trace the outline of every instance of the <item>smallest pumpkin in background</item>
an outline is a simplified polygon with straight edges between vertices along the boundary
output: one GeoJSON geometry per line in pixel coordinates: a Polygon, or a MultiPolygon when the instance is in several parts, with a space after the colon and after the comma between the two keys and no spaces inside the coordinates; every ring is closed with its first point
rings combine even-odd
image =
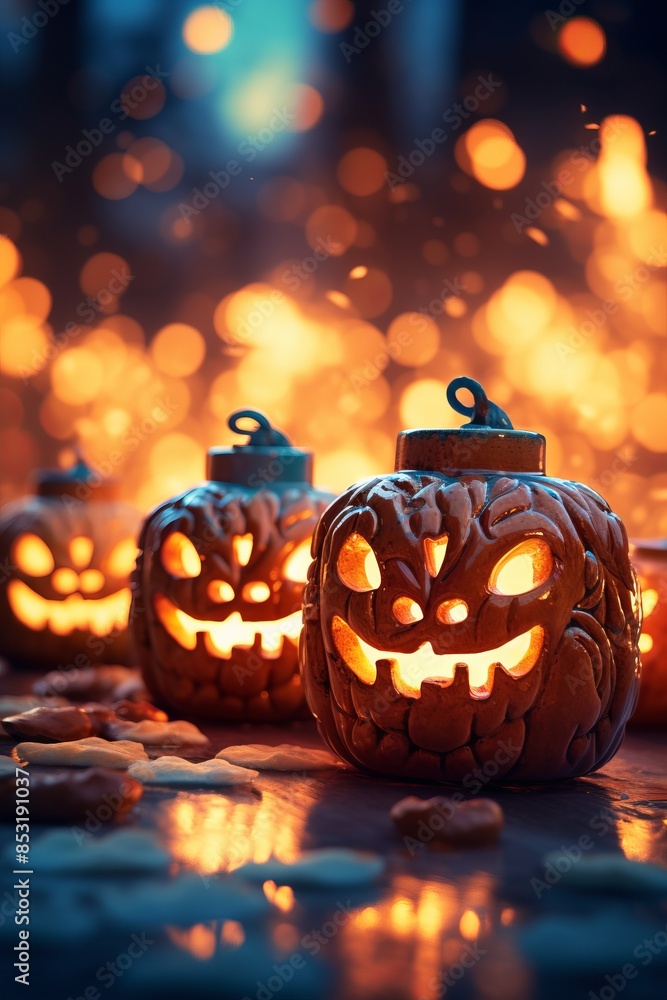
{"type": "Polygon", "coordinates": [[[82,461],[68,470],[45,470],[37,475],[37,492],[7,505],[0,515],[0,561],[11,569],[6,582],[0,586],[0,653],[18,667],[86,667],[96,662],[124,662],[127,656],[127,627],[130,602],[129,578],[136,556],[136,533],[140,516],[136,509],[118,500],[113,482],[103,479],[82,461]]]}

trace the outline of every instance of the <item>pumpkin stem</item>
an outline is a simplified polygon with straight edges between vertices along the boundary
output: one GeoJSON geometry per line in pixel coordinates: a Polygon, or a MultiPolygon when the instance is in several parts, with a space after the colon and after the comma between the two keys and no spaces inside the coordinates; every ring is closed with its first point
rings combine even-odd
{"type": "Polygon", "coordinates": [[[283,432],[272,426],[267,416],[260,411],[252,409],[242,409],[233,412],[228,419],[228,427],[237,434],[248,434],[247,446],[290,446],[290,441],[283,432]],[[239,420],[250,419],[255,421],[258,426],[252,431],[239,426],[239,420]]]}
{"type": "Polygon", "coordinates": [[[447,399],[449,404],[457,413],[471,417],[470,422],[462,426],[485,426],[493,428],[513,429],[513,425],[505,412],[496,404],[489,400],[481,384],[472,378],[461,376],[451,381],[447,389],[447,399]],[[458,399],[457,393],[460,388],[468,389],[473,395],[474,402],[472,407],[467,406],[458,399]]]}

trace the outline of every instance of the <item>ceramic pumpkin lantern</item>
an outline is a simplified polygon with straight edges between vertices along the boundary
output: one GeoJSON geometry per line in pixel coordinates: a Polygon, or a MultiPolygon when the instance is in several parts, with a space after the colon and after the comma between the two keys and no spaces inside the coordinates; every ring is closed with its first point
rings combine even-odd
{"type": "Polygon", "coordinates": [[[301,600],[309,563],[312,534],[317,520],[332,497],[315,489],[312,484],[312,454],[292,447],[286,437],[256,410],[243,410],[230,415],[229,425],[236,433],[244,433],[238,422],[246,417],[257,423],[246,444],[208,451],[208,481],[159,506],[149,515],[140,537],[140,553],[134,578],[133,635],[146,682],[157,701],[181,712],[227,720],[276,721],[307,715],[298,669],[298,637],[301,627],[301,600]]]}
{"type": "Polygon", "coordinates": [[[631,546],[631,558],[639,576],[643,615],[642,632],[639,641],[642,663],[642,673],[637,708],[632,718],[632,725],[651,727],[667,727],[667,539],[645,540],[635,541],[631,546]]]}
{"type": "Polygon", "coordinates": [[[397,442],[396,472],[354,484],[329,507],[318,526],[304,602],[304,630],[301,641],[302,676],[309,704],[331,749],[363,770],[401,777],[466,783],[480,778],[511,783],[543,781],[585,774],[601,766],[617,750],[638,692],[640,611],[624,528],[601,497],[583,485],[547,478],[544,465],[545,441],[540,434],[514,430],[505,414],[488,401],[480,384],[465,378],[452,382],[447,394],[451,407],[473,418],[459,430],[426,429],[401,432],[397,442]],[[473,391],[474,408],[465,407],[455,395],[462,386],[473,391]]]}
{"type": "Polygon", "coordinates": [[[130,603],[129,577],[136,555],[136,532],[140,519],[137,509],[118,500],[115,486],[81,461],[68,470],[46,470],[38,474],[36,493],[6,505],[0,516],[0,560],[7,571],[0,585],[0,652],[16,664],[42,668],[87,666],[96,662],[125,662],[128,647],[127,626],[130,603]]]}

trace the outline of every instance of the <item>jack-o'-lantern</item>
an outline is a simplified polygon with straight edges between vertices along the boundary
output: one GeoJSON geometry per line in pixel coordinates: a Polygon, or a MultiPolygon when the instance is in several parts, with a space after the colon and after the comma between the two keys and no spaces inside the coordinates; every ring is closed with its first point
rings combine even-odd
{"type": "Polygon", "coordinates": [[[0,516],[0,558],[4,571],[0,589],[0,652],[16,664],[37,667],[84,667],[96,662],[125,662],[128,647],[127,628],[130,600],[129,577],[136,555],[136,532],[140,519],[137,509],[117,499],[115,483],[104,479],[81,461],[68,470],[45,470],[37,474],[37,492],[6,505],[0,516]]]}
{"type": "Polygon", "coordinates": [[[133,637],[147,684],[158,702],[184,713],[229,720],[280,721],[307,715],[298,669],[298,638],[301,627],[301,600],[309,563],[312,533],[320,515],[332,497],[315,489],[312,484],[312,454],[295,448],[259,411],[243,410],[230,415],[229,427],[238,433],[250,433],[247,443],[208,451],[208,481],[162,504],[149,515],[139,539],[140,554],[133,584],[133,637]],[[250,418],[258,425],[256,430],[244,432],[238,421],[250,418]]]}
{"type": "Polygon", "coordinates": [[[642,662],[642,673],[637,707],[632,719],[632,725],[651,727],[667,727],[667,539],[648,540],[643,538],[631,544],[631,557],[639,577],[643,617],[642,630],[639,640],[639,646],[642,662]]]}
{"type": "Polygon", "coordinates": [[[487,399],[479,383],[462,377],[449,384],[448,399],[452,408],[473,418],[458,430],[427,429],[404,431],[398,437],[396,472],[354,484],[327,509],[316,531],[304,605],[301,669],[308,702],[330,747],[360,769],[394,776],[465,783],[480,779],[519,783],[574,777],[596,769],[616,752],[636,699],[639,668],[638,642],[640,610],[624,527],[600,496],[584,486],[546,477],[544,465],[545,440],[540,434],[514,430],[507,416],[487,399]],[[467,408],[456,396],[462,387],[472,391],[475,406],[467,408]]]}

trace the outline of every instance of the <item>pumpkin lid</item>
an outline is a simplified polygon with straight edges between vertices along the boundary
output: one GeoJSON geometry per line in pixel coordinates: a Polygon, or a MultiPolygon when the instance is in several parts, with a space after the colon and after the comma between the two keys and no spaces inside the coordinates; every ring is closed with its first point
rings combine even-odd
{"type": "Polygon", "coordinates": [[[88,465],[80,454],[73,465],[66,469],[53,468],[39,469],[35,473],[36,491],[38,496],[48,498],[69,498],[89,502],[113,499],[117,498],[117,484],[115,480],[106,477],[88,465]]]}
{"type": "Polygon", "coordinates": [[[287,485],[302,484],[312,485],[313,465],[313,454],[294,447],[283,432],[272,426],[268,418],[260,411],[252,409],[242,409],[233,412],[228,419],[228,426],[236,433],[249,435],[247,441],[228,448],[209,448],[207,459],[207,478],[213,481],[241,485],[253,489],[267,488],[275,490],[287,485]],[[239,421],[245,419],[255,420],[257,427],[253,430],[246,430],[239,425],[239,421]]]}
{"type": "Polygon", "coordinates": [[[452,381],[447,388],[447,401],[456,412],[471,417],[470,422],[457,429],[431,428],[407,430],[400,433],[397,440],[395,471],[439,472],[453,476],[475,472],[545,475],[545,438],[538,433],[514,429],[508,415],[498,406],[489,400],[481,385],[473,379],[463,376],[452,381]],[[473,406],[469,407],[456,398],[460,388],[467,388],[473,395],[473,406]]]}

